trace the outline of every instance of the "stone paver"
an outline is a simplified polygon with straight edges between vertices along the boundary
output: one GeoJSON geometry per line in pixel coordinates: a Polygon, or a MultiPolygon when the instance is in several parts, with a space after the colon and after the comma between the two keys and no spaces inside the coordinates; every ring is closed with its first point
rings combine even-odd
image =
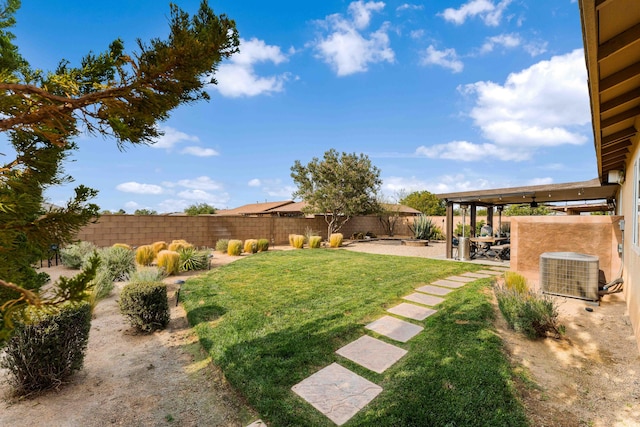
{"type": "Polygon", "coordinates": [[[510,267],[502,267],[496,266],[494,267],[490,267],[490,270],[492,270],[500,272],[509,271],[510,269],[510,267]]]}
{"type": "Polygon", "coordinates": [[[462,282],[464,283],[468,283],[473,281],[477,279],[474,278],[458,276],[450,276],[445,279],[445,280],[462,282]]]}
{"type": "Polygon", "coordinates": [[[478,279],[492,277],[492,275],[488,274],[479,273],[473,272],[468,272],[460,275],[460,276],[465,277],[473,278],[478,279]]]}
{"type": "Polygon", "coordinates": [[[267,427],[267,424],[265,423],[261,420],[257,420],[246,427],[267,427]]]}
{"type": "Polygon", "coordinates": [[[424,320],[427,317],[435,313],[436,310],[429,308],[408,303],[402,303],[387,310],[387,312],[408,318],[420,321],[424,320]]]}
{"type": "Polygon", "coordinates": [[[365,326],[365,328],[400,342],[406,342],[423,330],[423,327],[389,316],[383,316],[383,317],[365,326]]]}
{"type": "Polygon", "coordinates": [[[415,291],[436,295],[443,296],[453,291],[453,289],[430,285],[426,285],[415,289],[417,290],[415,291]]]}
{"type": "Polygon", "coordinates": [[[434,296],[421,293],[413,293],[402,298],[411,301],[430,306],[434,306],[444,301],[444,299],[439,297],[434,296]]]}
{"type": "Polygon", "coordinates": [[[293,391],[338,425],[345,423],[372,400],[382,391],[381,387],[365,379],[336,363],[334,363],[319,371],[292,387],[293,391]]]}
{"type": "Polygon", "coordinates": [[[442,286],[455,289],[463,286],[466,284],[463,282],[455,281],[443,279],[439,279],[441,280],[437,280],[432,283],[433,285],[442,286]]]}
{"type": "Polygon", "coordinates": [[[492,275],[498,275],[502,273],[502,271],[490,270],[478,270],[477,273],[487,274],[492,275]]]}
{"type": "Polygon", "coordinates": [[[405,355],[408,351],[401,348],[369,336],[365,335],[355,341],[350,343],[336,351],[336,353],[368,369],[378,373],[382,373],[405,355]]]}

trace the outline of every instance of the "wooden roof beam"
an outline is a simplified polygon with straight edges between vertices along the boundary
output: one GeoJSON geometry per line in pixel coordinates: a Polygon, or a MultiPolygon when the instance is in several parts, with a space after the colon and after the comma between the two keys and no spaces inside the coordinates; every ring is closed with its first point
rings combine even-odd
{"type": "Polygon", "coordinates": [[[611,153],[623,150],[628,151],[627,148],[628,147],[632,145],[631,141],[628,139],[620,141],[610,144],[601,148],[601,151],[604,152],[611,153]]]}
{"type": "Polygon", "coordinates": [[[603,147],[616,142],[620,141],[624,139],[629,139],[637,133],[637,130],[633,127],[628,128],[607,136],[603,136],[601,139],[601,146],[603,147]]]}
{"type": "Polygon", "coordinates": [[[640,24],[637,24],[632,27],[615,36],[598,46],[598,61],[600,61],[636,42],[640,39],[640,24]]]}
{"type": "Polygon", "coordinates": [[[602,160],[603,164],[611,163],[617,161],[622,161],[626,159],[627,155],[626,153],[615,153],[615,154],[608,156],[603,156],[602,160]]]}
{"type": "Polygon", "coordinates": [[[595,8],[598,9],[605,5],[607,3],[608,3],[613,0],[596,0],[595,3],[595,8]]]}
{"type": "Polygon", "coordinates": [[[621,122],[635,117],[636,116],[640,115],[640,107],[636,107],[620,113],[611,117],[607,119],[601,120],[601,130],[615,125],[621,122]]]}
{"type": "Polygon", "coordinates": [[[599,85],[600,93],[613,88],[627,81],[640,75],[640,62],[637,62],[601,80],[599,85]]]}
{"type": "Polygon", "coordinates": [[[640,88],[636,88],[628,92],[626,92],[601,104],[600,112],[603,113],[627,103],[640,99],[640,88]]]}

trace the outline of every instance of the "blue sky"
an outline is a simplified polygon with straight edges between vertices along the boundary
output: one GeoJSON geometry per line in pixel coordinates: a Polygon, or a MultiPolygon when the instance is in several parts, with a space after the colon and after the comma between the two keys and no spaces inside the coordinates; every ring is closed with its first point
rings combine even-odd
{"type": "MultiPolygon", "coordinates": [[[[391,201],[400,193],[425,190],[436,193],[586,180],[597,177],[578,7],[575,0],[556,0],[346,1],[210,0],[213,10],[235,19],[242,41],[240,53],[221,65],[216,75],[219,85],[208,88],[212,101],[180,107],[161,127],[166,134],[153,146],[131,147],[121,153],[111,139],[83,136],[78,139],[80,149],[64,169],[79,183],[100,190],[96,203],[108,210],[149,208],[161,212],[177,212],[194,203],[207,203],[221,209],[258,202],[290,199],[295,188],[289,172],[295,160],[305,163],[331,149],[366,154],[381,171],[383,195],[391,201]]],[[[151,0],[96,2],[51,0],[44,2],[25,1],[17,16],[16,43],[33,67],[52,70],[62,57],[76,64],[88,51],[102,52],[114,38],[122,38],[128,51],[135,50],[137,40],[167,36],[168,1],[151,0]]],[[[59,204],[71,196],[72,186],[49,189],[49,201],[59,204]]],[[[199,1],[176,0],[179,6],[191,14],[198,9],[199,1]]]]}

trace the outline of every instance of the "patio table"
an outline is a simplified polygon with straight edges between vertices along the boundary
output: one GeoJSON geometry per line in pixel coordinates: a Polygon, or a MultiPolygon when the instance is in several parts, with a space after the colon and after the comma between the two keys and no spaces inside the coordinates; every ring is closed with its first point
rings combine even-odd
{"type": "Polygon", "coordinates": [[[502,245],[509,240],[507,237],[497,237],[485,236],[483,237],[474,237],[470,238],[473,248],[471,258],[483,257],[496,259],[497,260],[502,260],[501,255],[506,248],[504,247],[509,245],[502,245]]]}

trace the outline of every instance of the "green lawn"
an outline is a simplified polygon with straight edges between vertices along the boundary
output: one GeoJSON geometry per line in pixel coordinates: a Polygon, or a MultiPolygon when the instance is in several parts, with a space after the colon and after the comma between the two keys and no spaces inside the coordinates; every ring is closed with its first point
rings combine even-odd
{"type": "Polygon", "coordinates": [[[365,325],[385,314],[385,309],[397,304],[418,285],[427,284],[436,279],[480,268],[474,265],[416,258],[365,254],[346,251],[321,249],[259,253],[187,281],[182,293],[189,320],[196,330],[202,344],[225,375],[270,426],[330,426],[334,424],[291,391],[292,386],[335,361],[384,388],[383,392],[345,425],[354,426],[527,426],[524,412],[514,393],[509,365],[501,350],[501,343],[492,326],[493,313],[487,290],[491,284],[488,279],[477,281],[449,294],[437,313],[420,323],[425,330],[405,344],[377,337],[410,351],[401,360],[382,374],[371,372],[335,354],[337,349],[365,334],[365,325]]]}

